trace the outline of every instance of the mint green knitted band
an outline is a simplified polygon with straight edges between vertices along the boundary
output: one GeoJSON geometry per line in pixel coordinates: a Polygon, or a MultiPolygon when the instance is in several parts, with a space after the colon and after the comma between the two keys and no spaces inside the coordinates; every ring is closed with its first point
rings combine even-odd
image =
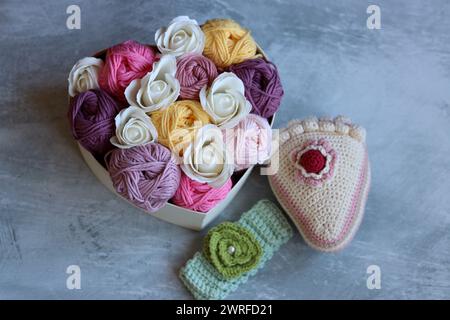
{"type": "Polygon", "coordinates": [[[248,211],[243,214],[239,221],[234,223],[245,228],[255,237],[262,249],[262,255],[257,266],[251,270],[233,279],[227,279],[220,274],[216,269],[208,260],[202,252],[197,252],[186,264],[180,271],[179,277],[196,299],[223,299],[230,293],[236,290],[238,286],[246,282],[249,277],[257,273],[279,248],[283,244],[287,242],[292,236],[292,229],[286,219],[277,206],[267,200],[261,200],[248,211]]]}

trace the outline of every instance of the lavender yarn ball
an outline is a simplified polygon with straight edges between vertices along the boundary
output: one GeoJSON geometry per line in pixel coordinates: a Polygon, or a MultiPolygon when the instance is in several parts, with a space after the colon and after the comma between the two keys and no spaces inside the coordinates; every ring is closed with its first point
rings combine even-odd
{"type": "Polygon", "coordinates": [[[110,142],[110,138],[115,134],[114,118],[121,109],[112,98],[105,92],[101,90],[90,90],[85,92],[78,94],[71,102],[68,114],[70,124],[73,137],[87,150],[98,158],[102,158],[109,151],[114,148],[110,142]]]}
{"type": "Polygon", "coordinates": [[[229,66],[229,70],[234,73],[243,81],[245,88],[245,95],[247,99],[253,106],[251,113],[267,118],[271,117],[279,108],[284,93],[278,71],[274,64],[261,58],[250,59],[238,64],[229,66]]]}
{"type": "Polygon", "coordinates": [[[116,191],[135,205],[150,212],[155,212],[166,204],[168,200],[172,198],[179,186],[181,175],[181,171],[169,149],[157,143],[150,143],[145,145],[133,147],[128,149],[115,149],[106,156],[106,164],[116,191]]]}

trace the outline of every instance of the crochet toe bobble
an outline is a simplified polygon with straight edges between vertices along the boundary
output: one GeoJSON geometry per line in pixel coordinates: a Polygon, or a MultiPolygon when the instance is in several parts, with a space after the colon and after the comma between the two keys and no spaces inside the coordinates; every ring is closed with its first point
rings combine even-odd
{"type": "Polygon", "coordinates": [[[214,19],[206,22],[202,27],[202,29],[205,35],[205,46],[203,54],[209,58],[220,68],[225,68],[232,64],[236,64],[255,57],[257,49],[256,43],[250,34],[250,31],[243,28],[237,23],[235,21],[227,19],[214,19]]]}
{"type": "Polygon", "coordinates": [[[182,173],[180,184],[172,200],[174,204],[192,210],[200,212],[207,212],[217,205],[221,201],[225,198],[232,188],[232,182],[230,178],[221,188],[214,188],[205,183],[201,183],[191,179],[182,173]]]}
{"type": "Polygon", "coordinates": [[[177,68],[176,77],[180,83],[180,96],[184,99],[188,99],[199,100],[199,91],[205,86],[209,86],[218,75],[217,68],[211,60],[199,54],[186,54],[177,61],[177,68]]]}
{"type": "Polygon", "coordinates": [[[157,60],[157,55],[153,48],[144,45],[132,40],[130,40],[112,47],[107,51],[104,68],[103,67],[99,76],[99,86],[106,91],[120,103],[126,103],[124,92],[126,88],[132,80],[141,78],[151,71],[153,63],[157,60]]]}
{"type": "Polygon", "coordinates": [[[151,119],[158,132],[158,142],[169,148],[176,154],[186,145],[190,143],[194,134],[196,129],[199,129],[205,125],[210,123],[210,119],[207,113],[202,108],[198,101],[190,100],[181,100],[173,103],[168,108],[151,113],[151,119]]]}
{"type": "Polygon", "coordinates": [[[107,155],[107,168],[110,174],[115,190],[121,195],[130,201],[135,205],[150,212],[154,212],[166,204],[169,199],[173,197],[179,185],[181,172],[174,159],[171,154],[170,150],[156,143],[150,143],[148,144],[127,149],[115,149],[107,155]]]}
{"type": "Polygon", "coordinates": [[[272,131],[270,125],[266,119],[254,114],[248,114],[236,127],[224,131],[225,139],[228,151],[233,157],[236,171],[242,170],[254,165],[263,163],[270,158],[271,151],[272,131]]]}
{"type": "Polygon", "coordinates": [[[114,135],[114,118],[120,109],[116,103],[106,92],[99,90],[90,90],[77,95],[71,102],[69,109],[68,116],[73,137],[87,150],[97,157],[102,158],[107,152],[113,148],[110,142],[110,138],[114,135]]]}
{"type": "Polygon", "coordinates": [[[229,70],[237,75],[242,81],[245,87],[245,95],[252,105],[252,112],[266,118],[271,117],[279,108],[284,93],[278,71],[274,63],[268,62],[261,58],[248,60],[236,65],[230,66],[229,70]]]}

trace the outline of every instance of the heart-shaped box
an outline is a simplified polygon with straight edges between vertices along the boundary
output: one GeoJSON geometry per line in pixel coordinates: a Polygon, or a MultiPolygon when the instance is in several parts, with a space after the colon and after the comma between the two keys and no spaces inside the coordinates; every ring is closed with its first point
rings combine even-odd
{"type": "MultiPolygon", "coordinates": [[[[233,174],[233,186],[231,190],[224,199],[208,212],[204,213],[191,210],[169,203],[168,203],[156,212],[151,213],[134,205],[116,192],[109,174],[105,167],[101,165],[93,155],[79,144],[78,145],[81,153],[87,165],[102,184],[106,186],[109,190],[135,207],[153,216],[170,223],[194,230],[201,230],[214,220],[234,198],[241,189],[253,170],[253,166],[241,172],[233,174]]],[[[267,55],[257,43],[257,52],[268,61],[267,55]]],[[[95,58],[104,58],[106,54],[107,48],[95,54],[95,58]]],[[[270,125],[273,125],[275,114],[268,119],[270,125]]]]}

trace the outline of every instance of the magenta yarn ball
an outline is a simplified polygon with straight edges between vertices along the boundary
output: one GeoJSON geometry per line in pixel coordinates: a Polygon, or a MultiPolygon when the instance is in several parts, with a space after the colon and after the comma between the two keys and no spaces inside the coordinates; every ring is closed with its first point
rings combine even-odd
{"type": "Polygon", "coordinates": [[[110,94],[115,99],[122,104],[126,103],[126,99],[124,95],[125,90],[132,80],[143,78],[146,74],[152,70],[153,64],[158,58],[156,51],[153,48],[132,40],[127,41],[112,47],[107,50],[104,67],[101,70],[99,76],[99,86],[110,94]]]}
{"type": "Polygon", "coordinates": [[[124,149],[115,149],[106,156],[106,160],[107,168],[116,191],[135,205],[150,212],[155,212],[166,204],[173,196],[178,188],[180,181],[181,171],[169,149],[157,143],[150,143],[145,145],[124,149]]]}
{"type": "Polygon", "coordinates": [[[256,114],[265,118],[271,117],[279,108],[284,92],[277,68],[274,64],[261,58],[249,59],[239,64],[230,66],[229,70],[234,73],[243,81],[245,88],[245,95],[247,99],[252,105],[252,113],[256,114]]]}
{"type": "Polygon", "coordinates": [[[176,77],[179,81],[180,85],[180,96],[182,99],[199,100],[199,92],[203,87],[211,84],[218,74],[217,68],[213,62],[205,56],[198,54],[191,54],[184,54],[177,62],[177,68],[176,77]]]}
{"type": "Polygon", "coordinates": [[[101,158],[114,147],[110,142],[110,138],[114,135],[115,127],[114,122],[114,118],[120,110],[116,102],[105,92],[101,90],[90,90],[79,94],[72,99],[69,107],[68,116],[73,137],[87,150],[97,157],[101,158]]]}
{"type": "Polygon", "coordinates": [[[221,188],[214,188],[205,183],[198,182],[191,179],[182,173],[180,184],[172,200],[173,203],[177,205],[194,211],[206,213],[214,207],[227,196],[232,187],[232,182],[230,178],[221,188]]]}

